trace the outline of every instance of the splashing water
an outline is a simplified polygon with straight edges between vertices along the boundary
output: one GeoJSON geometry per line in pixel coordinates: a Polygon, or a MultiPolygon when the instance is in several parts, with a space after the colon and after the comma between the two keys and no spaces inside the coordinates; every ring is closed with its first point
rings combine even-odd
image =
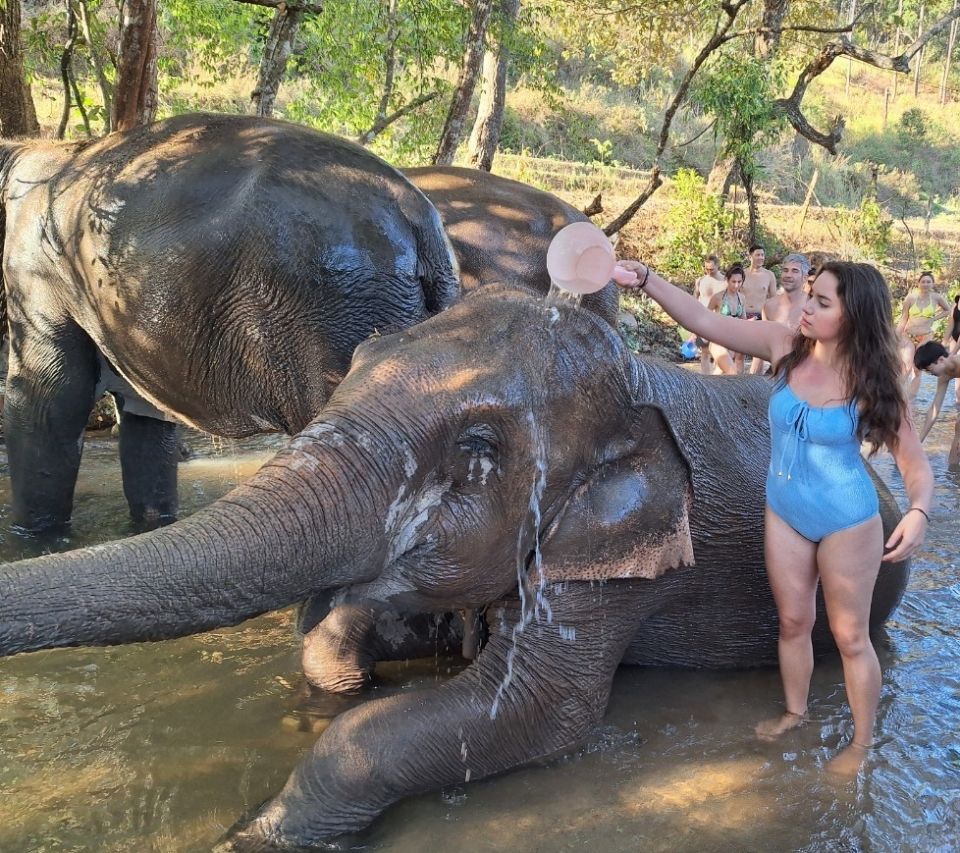
{"type": "Polygon", "coordinates": [[[545,299],[546,305],[551,307],[563,304],[570,305],[575,308],[580,307],[582,294],[571,292],[561,287],[555,282],[551,280],[551,287],[545,299]]]}

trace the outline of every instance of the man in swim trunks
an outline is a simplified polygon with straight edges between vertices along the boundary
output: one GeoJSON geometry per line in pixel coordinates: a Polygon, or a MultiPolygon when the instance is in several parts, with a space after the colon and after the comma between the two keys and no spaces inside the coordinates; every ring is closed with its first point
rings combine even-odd
{"type": "MultiPolygon", "coordinates": [[[[942,344],[932,341],[920,344],[914,355],[914,365],[918,371],[926,371],[937,378],[937,388],[922,427],[919,432],[921,442],[925,439],[939,416],[949,382],[953,379],[960,381],[960,353],[949,354],[942,344]]],[[[960,415],[958,415],[953,439],[948,458],[948,466],[955,469],[960,463],[960,415]]]]}
{"type": "MultiPolygon", "coordinates": [[[[741,295],[744,301],[745,315],[748,320],[758,320],[762,318],[762,314],[765,303],[777,295],[777,283],[774,274],[764,267],[765,257],[765,251],[762,246],[755,244],[749,247],[750,266],[745,272],[744,282],[741,289],[741,295]]],[[[751,367],[750,372],[754,374],[760,373],[766,366],[764,362],[754,358],[751,367]]]]}
{"type": "Polygon", "coordinates": [[[811,264],[804,254],[791,253],[783,261],[781,267],[781,283],[782,291],[764,304],[763,319],[782,323],[795,331],[798,327],[807,296],[805,284],[811,264]]]}
{"type": "MultiPolygon", "coordinates": [[[[719,268],[719,261],[716,255],[711,254],[704,257],[704,275],[697,279],[694,285],[693,294],[704,306],[708,306],[713,296],[725,288],[725,279],[719,268]]],[[[700,350],[700,356],[701,372],[706,375],[713,374],[714,366],[709,347],[709,342],[696,336],[692,336],[700,350]]]]}

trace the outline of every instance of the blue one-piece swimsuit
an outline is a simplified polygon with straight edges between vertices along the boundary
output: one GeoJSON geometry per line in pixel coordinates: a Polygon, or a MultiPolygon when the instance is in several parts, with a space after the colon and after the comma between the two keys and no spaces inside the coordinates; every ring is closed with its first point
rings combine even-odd
{"type": "Polygon", "coordinates": [[[805,538],[817,543],[830,534],[862,524],[879,512],[879,503],[876,489],[867,471],[860,452],[860,443],[856,435],[859,419],[855,404],[821,407],[814,407],[797,397],[781,377],[769,402],[768,414],[771,433],[771,457],[766,484],[767,502],[774,512],[805,538]]]}

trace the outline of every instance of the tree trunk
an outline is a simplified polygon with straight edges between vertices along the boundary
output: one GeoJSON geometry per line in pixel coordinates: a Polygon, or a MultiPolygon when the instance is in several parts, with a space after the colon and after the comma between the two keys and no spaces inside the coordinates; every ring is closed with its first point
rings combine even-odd
{"type": "MultiPolygon", "coordinates": [[[[899,55],[902,31],[900,23],[902,19],[903,9],[903,0],[899,0],[897,12],[897,24],[894,43],[893,56],[899,55]]],[[[894,71],[893,76],[893,85],[891,99],[895,100],[898,94],[899,72],[894,71]]]]}
{"type": "Polygon", "coordinates": [[[778,51],[781,37],[781,29],[784,20],[789,10],[789,0],[764,0],[760,32],[757,35],[755,42],[755,52],[758,57],[765,60],[772,59],[778,51]]]}
{"type": "Polygon", "coordinates": [[[497,25],[500,32],[495,33],[490,46],[484,55],[480,98],[477,115],[469,142],[469,162],[475,168],[490,171],[498,145],[504,118],[507,72],[509,61],[510,42],[519,10],[519,0],[500,0],[497,25]]]}
{"type": "Polygon", "coordinates": [[[754,183],[753,176],[738,161],[738,168],[746,195],[748,214],[748,230],[747,241],[748,245],[754,245],[757,241],[757,235],[759,224],[759,214],[754,187],[754,183]]]}
{"type": "Polygon", "coordinates": [[[271,25],[260,66],[257,85],[251,95],[256,115],[272,116],[278,90],[286,70],[287,62],[293,50],[296,35],[304,14],[303,8],[289,8],[285,6],[277,9],[271,25]]]}
{"type": "MultiPolygon", "coordinates": [[[[949,76],[956,39],[957,29],[957,19],[951,22],[948,41],[947,50],[944,61],[944,66],[940,84],[939,101],[940,105],[945,105],[947,101],[947,96],[949,80],[949,76]]],[[[953,9],[956,10],[960,0],[954,0],[953,9]]]]}
{"type": "MultiPolygon", "coordinates": [[[[850,0],[850,4],[848,22],[851,27],[851,39],[853,35],[852,28],[856,18],[857,0],[850,0]]],[[[849,96],[852,68],[852,58],[848,57],[845,87],[845,95],[849,96]]]]}
{"type": "MultiPolygon", "coordinates": [[[[916,60],[916,65],[914,77],[914,89],[913,93],[915,98],[919,96],[919,89],[922,66],[925,53],[925,47],[920,50],[916,60]]],[[[925,10],[925,5],[921,5],[919,14],[918,31],[917,38],[919,39],[923,34],[923,25],[925,10]]]]}
{"type": "Polygon", "coordinates": [[[91,23],[91,14],[87,4],[89,0],[78,0],[77,5],[80,27],[94,67],[103,100],[104,112],[104,132],[109,133],[113,128],[112,123],[113,119],[112,108],[112,86],[107,78],[102,60],[97,48],[94,38],[94,28],[91,23]]]}
{"type": "Polygon", "coordinates": [[[114,129],[122,131],[152,122],[156,111],[157,101],[157,29],[155,0],[126,0],[120,34],[119,64],[114,95],[112,124],[114,129]]]}
{"type": "Polygon", "coordinates": [[[25,77],[20,36],[21,22],[20,0],[6,0],[0,6],[0,137],[35,136],[40,133],[32,98],[25,77]]]}
{"type": "MultiPolygon", "coordinates": [[[[78,36],[78,28],[74,5],[68,2],[67,29],[67,40],[63,49],[60,62],[60,69],[63,88],[63,103],[61,116],[56,133],[56,139],[63,139],[65,134],[74,97],[74,88],[71,84],[71,67],[73,52],[78,36]]],[[[77,98],[78,107],[80,105],[79,98],[77,98]]]]}
{"type": "Polygon", "coordinates": [[[482,58],[486,30],[489,22],[493,0],[473,0],[472,5],[473,12],[470,26],[467,35],[463,60],[458,81],[445,122],[436,154],[433,159],[433,165],[450,165],[459,145],[479,73],[482,58]]]}

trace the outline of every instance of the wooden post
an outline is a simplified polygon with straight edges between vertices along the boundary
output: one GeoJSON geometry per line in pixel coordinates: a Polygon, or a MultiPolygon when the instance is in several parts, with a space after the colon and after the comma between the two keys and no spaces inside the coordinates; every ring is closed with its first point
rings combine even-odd
{"type": "Polygon", "coordinates": [[[814,172],[810,181],[803,205],[799,224],[796,237],[800,237],[807,213],[810,204],[814,194],[814,190],[819,176],[819,168],[817,167],[814,172]]]}
{"type": "Polygon", "coordinates": [[[883,115],[882,122],[882,130],[886,130],[888,118],[889,107],[891,96],[890,88],[885,88],[884,93],[883,115]]]}

